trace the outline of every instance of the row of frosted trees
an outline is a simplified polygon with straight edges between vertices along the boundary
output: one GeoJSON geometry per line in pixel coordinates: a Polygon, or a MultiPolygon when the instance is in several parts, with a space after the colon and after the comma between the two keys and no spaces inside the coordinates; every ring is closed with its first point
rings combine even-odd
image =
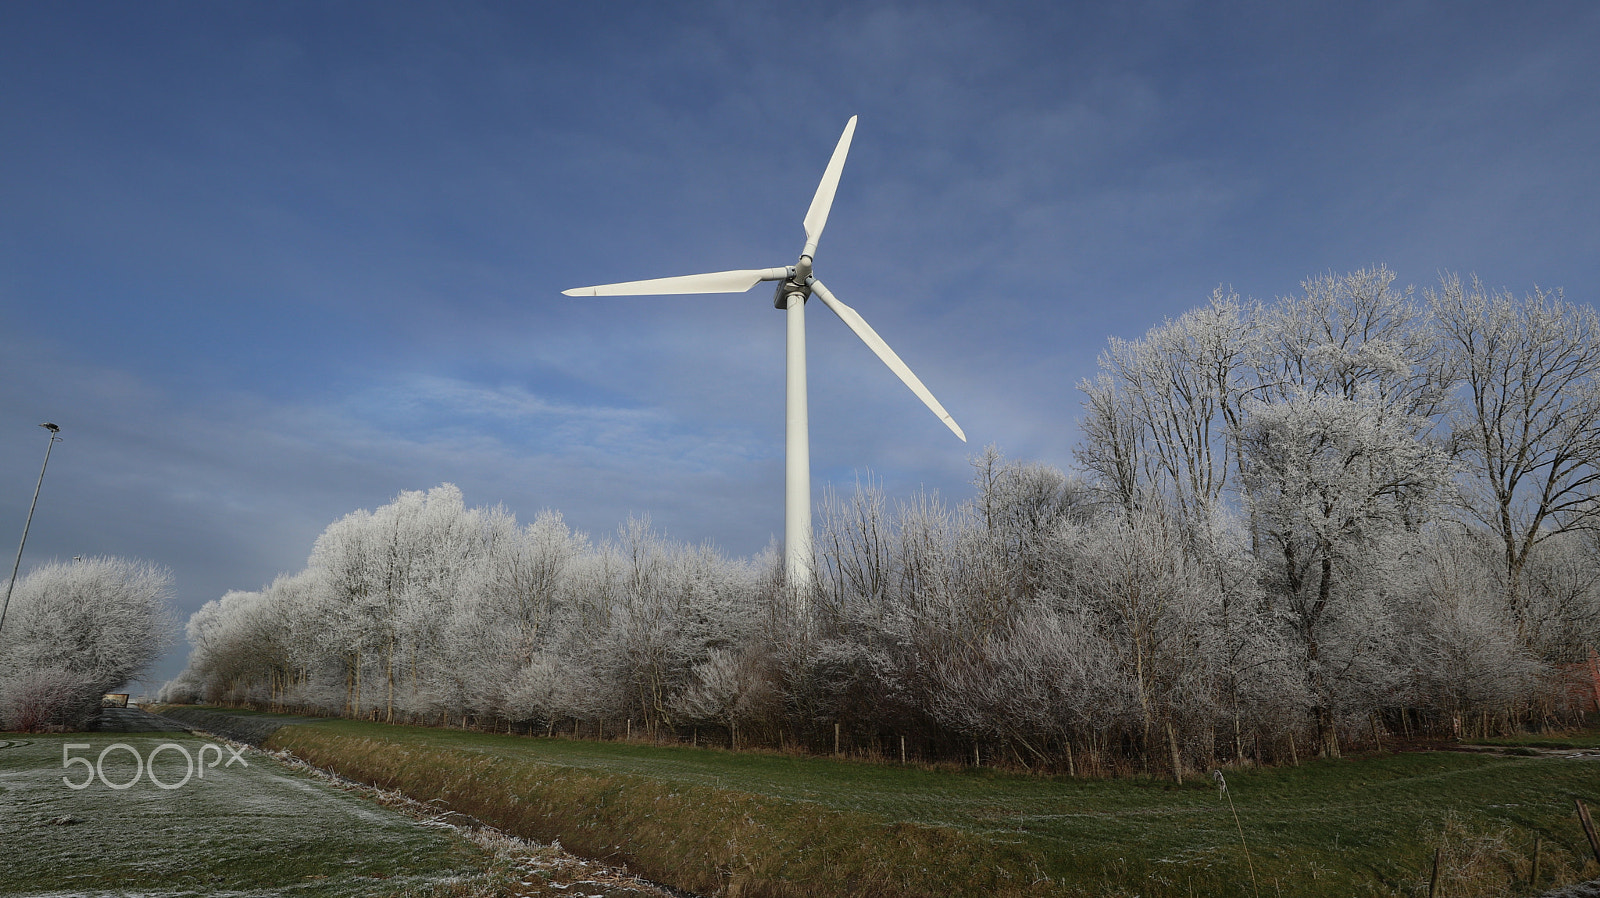
{"type": "Polygon", "coordinates": [[[1600,638],[1600,570],[1593,485],[1600,456],[1600,333],[1593,311],[1543,293],[1515,299],[1449,278],[1419,300],[1382,269],[1308,280],[1303,295],[1261,304],[1218,293],[1208,305],[1107,350],[1087,395],[1078,474],[1003,459],[993,448],[974,461],[973,495],[955,507],[927,494],[893,506],[872,483],[825,497],[818,512],[816,586],[802,595],[784,587],[775,551],[745,560],[670,541],[635,519],[595,543],[547,511],[525,526],[503,509],[470,509],[449,485],[348,516],[323,532],[303,572],[209,603],[188,622],[192,658],[167,697],[259,702],[386,719],[475,724],[545,734],[621,735],[939,759],[990,759],[1081,774],[1137,769],[1172,773],[1233,760],[1280,762],[1398,737],[1454,736],[1568,721],[1593,698],[1574,690],[1571,672],[1600,638]]]}

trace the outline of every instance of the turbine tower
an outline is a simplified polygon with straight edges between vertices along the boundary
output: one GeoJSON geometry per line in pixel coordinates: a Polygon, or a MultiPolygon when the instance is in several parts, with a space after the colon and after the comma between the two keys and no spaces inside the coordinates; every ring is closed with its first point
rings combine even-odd
{"type": "Polygon", "coordinates": [[[796,265],[720,272],[635,281],[563,290],[569,296],[664,295],[710,293],[744,293],[761,281],[779,281],[773,306],[786,311],[785,571],[787,583],[803,593],[812,578],[811,507],[804,317],[805,301],[814,294],[830,309],[965,443],[966,438],[960,427],[911,370],[854,309],[842,303],[813,273],[814,254],[829,214],[857,121],[852,115],[840,137],[803,222],[806,241],[796,265]]]}

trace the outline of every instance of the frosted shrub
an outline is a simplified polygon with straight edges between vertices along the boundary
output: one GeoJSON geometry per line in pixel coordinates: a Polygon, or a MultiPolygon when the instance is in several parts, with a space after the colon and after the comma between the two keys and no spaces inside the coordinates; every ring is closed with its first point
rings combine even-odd
{"type": "Polygon", "coordinates": [[[168,604],[171,596],[170,575],[146,563],[113,558],[94,558],[42,566],[18,583],[0,641],[0,691],[8,728],[78,727],[95,716],[102,693],[116,689],[146,669],[170,640],[173,623],[168,604]]]}
{"type": "Polygon", "coordinates": [[[86,693],[81,677],[60,668],[41,668],[18,673],[0,685],[0,728],[10,731],[31,732],[80,728],[88,719],[99,699],[99,693],[86,693]]]}

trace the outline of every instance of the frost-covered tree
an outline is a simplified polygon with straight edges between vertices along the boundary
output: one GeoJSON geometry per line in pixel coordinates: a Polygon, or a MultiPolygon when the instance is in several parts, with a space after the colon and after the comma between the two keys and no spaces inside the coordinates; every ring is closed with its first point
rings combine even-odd
{"type": "Polygon", "coordinates": [[[1137,342],[1113,338],[1100,358],[1101,375],[1079,385],[1086,394],[1085,440],[1076,451],[1080,464],[1096,475],[1120,504],[1133,509],[1159,496],[1180,519],[1205,519],[1222,498],[1237,467],[1232,432],[1238,427],[1241,405],[1258,387],[1258,352],[1262,315],[1258,307],[1218,288],[1207,305],[1158,326],[1137,342]]]}
{"type": "Polygon", "coordinates": [[[0,710],[7,728],[30,729],[46,726],[78,727],[96,712],[102,695],[144,672],[171,640],[171,575],[164,570],[144,562],[106,557],[98,557],[39,566],[17,584],[4,631],[0,633],[0,710]]]}
{"type": "Polygon", "coordinates": [[[1134,736],[1152,759],[1163,745],[1168,772],[1180,778],[1184,767],[1181,756],[1186,736],[1210,731],[1216,724],[1232,684],[1226,678],[1239,638],[1230,631],[1229,601],[1241,598],[1223,593],[1222,584],[1185,546],[1185,534],[1174,516],[1162,515],[1162,509],[1148,507],[1130,514],[1111,516],[1062,531],[1071,571],[1064,597],[1090,615],[1131,701],[1105,707],[1122,709],[1121,727],[1134,736]]]}
{"type": "Polygon", "coordinates": [[[462,587],[480,598],[479,612],[486,620],[500,644],[499,653],[527,664],[557,635],[553,632],[568,622],[574,610],[569,606],[568,585],[576,561],[589,550],[585,536],[571,532],[558,512],[542,511],[526,528],[518,528],[515,517],[501,509],[494,509],[485,517],[483,563],[472,568],[462,587]]]}
{"type": "Polygon", "coordinates": [[[729,649],[711,649],[705,660],[693,668],[691,684],[674,699],[674,711],[686,721],[711,723],[727,727],[731,748],[738,749],[741,722],[758,721],[771,714],[777,696],[765,667],[755,655],[740,655],[729,649]]]}
{"type": "Polygon", "coordinates": [[[1336,395],[1352,400],[1364,395],[1378,397],[1399,412],[1427,421],[1442,409],[1449,382],[1449,363],[1440,350],[1428,309],[1414,299],[1411,289],[1394,290],[1395,274],[1382,265],[1341,275],[1326,274],[1304,280],[1302,296],[1284,298],[1262,311],[1260,345],[1254,354],[1258,365],[1256,399],[1336,395]]]}
{"type": "Polygon", "coordinates": [[[1463,482],[1469,510],[1500,540],[1505,601],[1523,639],[1531,639],[1530,598],[1524,572],[1537,545],[1559,534],[1600,526],[1600,503],[1595,498],[1600,479],[1600,320],[1593,308],[1566,302],[1560,292],[1535,291],[1524,299],[1487,289],[1475,278],[1467,284],[1450,274],[1427,296],[1460,386],[1460,403],[1452,418],[1455,449],[1473,476],[1463,482]]]}
{"type": "Polygon", "coordinates": [[[1054,534],[1067,523],[1086,519],[1097,503],[1091,489],[1081,478],[1070,476],[1052,466],[1006,460],[996,446],[991,445],[973,462],[975,495],[964,512],[982,525],[981,533],[988,538],[985,550],[1003,565],[1004,574],[1014,598],[1029,596],[1048,588],[1054,534]]]}
{"type": "Polygon", "coordinates": [[[1354,398],[1338,393],[1296,396],[1284,401],[1253,404],[1241,436],[1246,492],[1250,514],[1262,545],[1261,561],[1275,609],[1284,614],[1301,650],[1303,669],[1315,703],[1313,712],[1323,752],[1338,755],[1337,728],[1342,687],[1361,667],[1357,662],[1376,653],[1375,641],[1384,638],[1385,610],[1375,572],[1395,563],[1395,541],[1433,515],[1450,481],[1451,469],[1445,451],[1421,439],[1427,420],[1397,408],[1368,388],[1359,388],[1354,398]]]}
{"type": "Polygon", "coordinates": [[[392,721],[409,666],[414,685],[422,666],[441,663],[441,639],[459,583],[483,548],[480,513],[464,507],[461,491],[447,483],[427,492],[406,492],[374,512],[358,511],[331,525],[316,542],[309,565],[326,579],[325,598],[330,606],[326,642],[345,668],[347,701],[352,711],[359,711],[368,703],[382,708],[385,718],[392,721]],[[364,678],[379,677],[382,699],[363,698],[364,678]]]}
{"type": "Polygon", "coordinates": [[[1582,658],[1589,647],[1600,646],[1600,535],[1593,532],[1568,532],[1544,540],[1529,557],[1522,571],[1526,586],[1526,616],[1522,622],[1523,632],[1535,653],[1546,658],[1568,660],[1582,658]]]}
{"type": "Polygon", "coordinates": [[[1075,743],[1093,745],[1096,733],[1108,733],[1137,713],[1131,681],[1116,668],[1116,655],[1097,632],[1090,614],[1061,614],[1036,606],[965,647],[964,651],[941,655],[930,663],[933,688],[929,695],[929,710],[935,719],[956,731],[995,743],[1020,747],[1027,763],[1062,764],[1069,775],[1076,775],[1084,763],[1082,748],[1074,750],[1075,743]]]}
{"type": "Polygon", "coordinates": [[[1498,586],[1496,540],[1486,532],[1449,524],[1421,533],[1415,549],[1393,579],[1401,627],[1389,650],[1400,656],[1396,666],[1403,666],[1407,704],[1430,711],[1442,728],[1459,734],[1466,714],[1507,711],[1537,695],[1540,669],[1537,661],[1520,642],[1498,586]]]}

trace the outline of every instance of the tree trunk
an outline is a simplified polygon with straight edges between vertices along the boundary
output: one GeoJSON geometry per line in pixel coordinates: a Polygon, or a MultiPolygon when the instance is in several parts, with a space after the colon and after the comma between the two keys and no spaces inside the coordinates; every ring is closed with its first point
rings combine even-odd
{"type": "Polygon", "coordinates": [[[1183,772],[1180,748],[1173,724],[1169,719],[1165,724],[1171,763],[1172,774],[1176,783],[1181,785],[1183,781],[1183,772]]]}
{"type": "Polygon", "coordinates": [[[1328,758],[1340,758],[1340,753],[1337,730],[1336,719],[1332,709],[1324,706],[1316,709],[1317,718],[1318,736],[1321,756],[1328,758]]]}
{"type": "Polygon", "coordinates": [[[395,676],[394,671],[394,640],[391,635],[385,660],[387,687],[385,720],[389,723],[393,722],[395,676]]]}

